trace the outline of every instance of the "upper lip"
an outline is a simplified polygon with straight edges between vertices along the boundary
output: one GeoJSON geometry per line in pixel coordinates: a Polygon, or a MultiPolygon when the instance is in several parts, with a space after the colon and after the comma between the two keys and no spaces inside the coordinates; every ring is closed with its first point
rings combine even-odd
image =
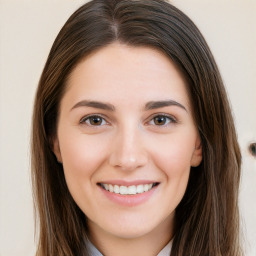
{"type": "Polygon", "coordinates": [[[121,180],[106,180],[98,182],[98,184],[107,184],[123,186],[142,185],[154,183],[160,183],[155,180],[135,180],[131,181],[121,180]]]}

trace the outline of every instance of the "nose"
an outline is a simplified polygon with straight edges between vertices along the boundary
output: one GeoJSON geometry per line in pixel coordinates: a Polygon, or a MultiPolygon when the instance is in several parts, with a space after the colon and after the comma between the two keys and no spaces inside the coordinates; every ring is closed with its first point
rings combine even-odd
{"type": "Polygon", "coordinates": [[[119,132],[115,137],[112,142],[112,150],[109,159],[109,163],[111,166],[119,168],[124,171],[131,171],[146,165],[148,161],[148,155],[145,147],[142,141],[143,141],[139,129],[133,128],[129,129],[127,128],[119,132]]]}

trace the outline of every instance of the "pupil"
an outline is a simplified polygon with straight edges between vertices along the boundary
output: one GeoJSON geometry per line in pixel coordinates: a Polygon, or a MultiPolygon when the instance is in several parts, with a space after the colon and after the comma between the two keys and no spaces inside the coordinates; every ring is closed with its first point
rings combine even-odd
{"type": "Polygon", "coordinates": [[[166,117],[162,116],[158,116],[160,117],[156,117],[155,120],[155,124],[157,125],[161,125],[165,124],[166,120],[166,117]]]}
{"type": "Polygon", "coordinates": [[[99,117],[92,117],[91,120],[91,124],[96,125],[100,125],[102,123],[102,119],[99,117]]]}

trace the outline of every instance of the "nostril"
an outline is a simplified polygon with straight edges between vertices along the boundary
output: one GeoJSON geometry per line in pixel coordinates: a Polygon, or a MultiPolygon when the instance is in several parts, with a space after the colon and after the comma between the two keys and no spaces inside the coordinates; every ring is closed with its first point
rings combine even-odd
{"type": "Polygon", "coordinates": [[[109,158],[109,163],[111,166],[118,167],[120,170],[129,171],[136,169],[136,168],[144,166],[147,163],[148,159],[145,153],[146,152],[140,152],[136,154],[130,154],[119,152],[114,152],[109,158]]]}

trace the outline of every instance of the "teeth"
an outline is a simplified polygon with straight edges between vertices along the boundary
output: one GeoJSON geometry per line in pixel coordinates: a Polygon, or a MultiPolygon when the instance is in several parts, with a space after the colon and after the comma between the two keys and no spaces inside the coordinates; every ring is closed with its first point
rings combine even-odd
{"type": "MultiPolygon", "coordinates": [[[[109,190],[109,185],[107,184],[103,184],[101,185],[105,188],[103,189],[109,190]]],[[[111,184],[111,186],[112,186],[112,185],[111,184]]]]}
{"type": "Polygon", "coordinates": [[[105,189],[111,191],[109,192],[114,192],[114,189],[112,185],[110,183],[108,187],[110,189],[107,189],[104,185],[103,183],[103,185],[105,189]]]}
{"type": "Polygon", "coordinates": [[[131,195],[136,194],[136,187],[134,184],[133,186],[129,186],[128,189],[128,194],[131,195]]]}
{"type": "Polygon", "coordinates": [[[109,184],[101,184],[102,187],[106,190],[113,193],[124,195],[133,195],[138,194],[149,191],[155,185],[152,183],[150,184],[145,184],[128,186],[121,186],[109,184]]]}
{"type": "Polygon", "coordinates": [[[144,191],[148,191],[149,190],[149,186],[150,185],[146,184],[144,186],[144,191]]]}
{"type": "MultiPolygon", "coordinates": [[[[123,195],[128,194],[128,188],[125,186],[120,186],[120,188],[119,193],[123,195]]],[[[116,186],[117,186],[117,185],[116,184],[116,186]]]]}
{"type": "Polygon", "coordinates": [[[118,185],[114,185],[114,193],[120,194],[119,193],[120,189],[118,185]]]}
{"type": "Polygon", "coordinates": [[[135,192],[139,193],[143,193],[144,191],[144,185],[138,185],[136,189],[138,190],[135,192]]]}

